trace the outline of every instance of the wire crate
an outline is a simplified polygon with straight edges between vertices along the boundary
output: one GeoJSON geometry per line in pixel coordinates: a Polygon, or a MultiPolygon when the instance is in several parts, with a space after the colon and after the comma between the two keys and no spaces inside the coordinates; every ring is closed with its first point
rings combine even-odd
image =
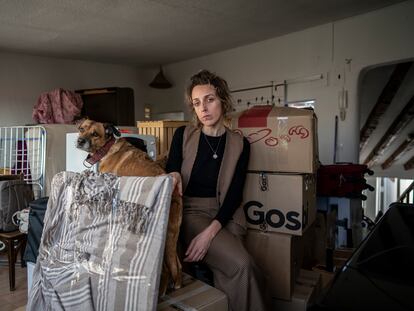
{"type": "Polygon", "coordinates": [[[44,127],[40,126],[14,126],[12,127],[0,127],[0,175],[24,175],[24,180],[31,185],[36,199],[44,195],[45,156],[46,144],[46,131],[44,127]]]}

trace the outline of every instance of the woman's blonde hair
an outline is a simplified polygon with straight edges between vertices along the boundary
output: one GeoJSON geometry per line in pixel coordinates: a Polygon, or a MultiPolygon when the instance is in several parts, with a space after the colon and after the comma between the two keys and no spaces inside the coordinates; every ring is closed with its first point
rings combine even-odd
{"type": "Polygon", "coordinates": [[[225,125],[228,126],[230,120],[229,117],[229,113],[233,111],[233,105],[232,100],[227,82],[222,78],[211,72],[207,70],[202,70],[191,77],[186,90],[185,96],[186,104],[192,113],[194,126],[201,127],[202,125],[197,116],[193,106],[191,94],[195,86],[202,85],[211,85],[216,89],[216,94],[220,100],[222,107],[222,113],[224,120],[225,125]]]}

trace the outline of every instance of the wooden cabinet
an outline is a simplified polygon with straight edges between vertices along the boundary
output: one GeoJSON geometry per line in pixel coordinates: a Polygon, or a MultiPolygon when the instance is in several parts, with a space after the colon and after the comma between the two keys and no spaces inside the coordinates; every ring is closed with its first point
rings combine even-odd
{"type": "Polygon", "coordinates": [[[134,126],[135,122],[134,95],[132,88],[109,87],[107,88],[77,90],[75,92],[81,95],[83,101],[82,116],[88,117],[90,119],[101,122],[107,122],[115,125],[128,126],[134,126]]]}

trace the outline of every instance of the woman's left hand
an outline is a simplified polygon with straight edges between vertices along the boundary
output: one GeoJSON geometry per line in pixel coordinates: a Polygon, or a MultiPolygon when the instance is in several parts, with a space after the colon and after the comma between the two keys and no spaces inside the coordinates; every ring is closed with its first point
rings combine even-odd
{"type": "Polygon", "coordinates": [[[184,262],[195,262],[200,261],[204,258],[207,253],[211,243],[215,236],[221,228],[221,224],[217,220],[213,220],[213,222],[203,231],[193,238],[185,254],[184,262]]]}

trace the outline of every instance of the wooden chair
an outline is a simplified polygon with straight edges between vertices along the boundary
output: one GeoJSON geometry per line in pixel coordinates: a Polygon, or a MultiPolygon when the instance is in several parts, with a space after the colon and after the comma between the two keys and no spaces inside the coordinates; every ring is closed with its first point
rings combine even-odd
{"type": "Polygon", "coordinates": [[[11,232],[0,232],[0,239],[6,246],[8,256],[9,274],[9,281],[10,291],[15,291],[15,265],[17,257],[18,252],[21,251],[21,264],[23,268],[24,266],[23,256],[26,245],[27,235],[23,233],[18,230],[11,232]]]}

